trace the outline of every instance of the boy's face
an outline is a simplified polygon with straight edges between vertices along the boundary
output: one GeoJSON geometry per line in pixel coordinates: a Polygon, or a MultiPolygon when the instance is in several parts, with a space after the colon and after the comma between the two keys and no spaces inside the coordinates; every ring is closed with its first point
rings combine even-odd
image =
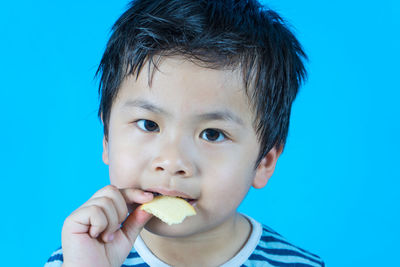
{"type": "Polygon", "coordinates": [[[112,106],[109,124],[109,135],[108,142],[104,140],[103,161],[109,165],[110,183],[120,188],[130,187],[173,195],[179,195],[194,199],[197,215],[187,218],[182,224],[169,226],[153,218],[145,227],[152,232],[168,236],[186,236],[211,229],[232,217],[251,186],[261,187],[271,175],[261,168],[255,170],[254,166],[259,150],[256,134],[252,126],[253,118],[243,86],[242,79],[238,71],[205,69],[180,58],[165,58],[154,74],[151,87],[149,87],[147,67],[146,65],[136,81],[131,75],[122,84],[117,97],[112,106]]]}

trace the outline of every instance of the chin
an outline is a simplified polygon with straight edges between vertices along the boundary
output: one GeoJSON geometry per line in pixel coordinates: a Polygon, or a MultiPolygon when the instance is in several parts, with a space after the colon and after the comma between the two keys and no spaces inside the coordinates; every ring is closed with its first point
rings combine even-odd
{"type": "Polygon", "coordinates": [[[201,232],[202,229],[198,229],[195,224],[190,222],[190,218],[187,218],[180,224],[169,225],[163,222],[159,219],[155,217],[153,217],[145,226],[144,228],[151,233],[160,236],[172,238],[182,238],[190,236],[195,234],[201,232]]]}

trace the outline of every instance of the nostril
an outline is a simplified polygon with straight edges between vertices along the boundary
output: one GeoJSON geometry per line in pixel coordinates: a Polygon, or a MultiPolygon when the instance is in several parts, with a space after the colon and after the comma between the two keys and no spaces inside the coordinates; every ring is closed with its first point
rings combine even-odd
{"type": "Polygon", "coordinates": [[[181,170],[179,171],[177,171],[177,175],[183,175],[181,176],[185,175],[185,171],[181,170]]]}
{"type": "Polygon", "coordinates": [[[156,167],[156,171],[163,171],[165,170],[161,167],[156,167]]]}

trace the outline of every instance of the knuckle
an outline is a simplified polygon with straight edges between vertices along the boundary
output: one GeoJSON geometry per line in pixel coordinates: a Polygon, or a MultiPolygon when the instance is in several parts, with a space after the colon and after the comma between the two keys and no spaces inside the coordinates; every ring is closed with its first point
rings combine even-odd
{"type": "Polygon", "coordinates": [[[99,200],[102,204],[103,205],[109,207],[115,206],[114,205],[114,201],[111,199],[107,197],[104,197],[99,200]]]}
{"type": "Polygon", "coordinates": [[[109,193],[113,194],[117,192],[119,192],[119,190],[113,185],[106,185],[108,186],[104,187],[104,191],[107,193],[109,193]]]}
{"type": "Polygon", "coordinates": [[[67,225],[73,222],[74,220],[74,218],[79,217],[79,215],[80,213],[81,215],[83,207],[79,208],[75,210],[64,220],[64,224],[68,224],[67,225]]]}
{"type": "Polygon", "coordinates": [[[94,205],[95,209],[93,212],[97,214],[98,217],[100,212],[102,216],[107,219],[110,225],[114,225],[118,224],[119,219],[117,210],[112,199],[105,197],[102,198],[98,200],[98,205],[94,205]]]}
{"type": "Polygon", "coordinates": [[[92,205],[88,207],[89,211],[91,215],[99,218],[104,217],[104,212],[102,208],[96,205],[92,205]]]}

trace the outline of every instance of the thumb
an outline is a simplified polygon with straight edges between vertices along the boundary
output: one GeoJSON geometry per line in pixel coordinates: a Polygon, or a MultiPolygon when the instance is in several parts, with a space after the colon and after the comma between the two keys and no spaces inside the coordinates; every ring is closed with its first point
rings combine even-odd
{"type": "Polygon", "coordinates": [[[129,245],[133,246],[134,243],[141,230],[142,230],[145,224],[154,216],[142,210],[138,207],[128,216],[123,225],[121,229],[131,244],[129,245]]]}

